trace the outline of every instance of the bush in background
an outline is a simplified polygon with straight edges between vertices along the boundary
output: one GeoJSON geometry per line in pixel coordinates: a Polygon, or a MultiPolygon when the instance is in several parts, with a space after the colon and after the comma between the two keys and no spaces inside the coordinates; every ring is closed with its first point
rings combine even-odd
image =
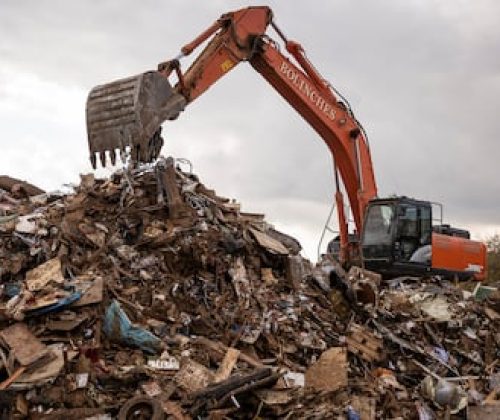
{"type": "Polygon", "coordinates": [[[500,281],[500,234],[495,234],[495,235],[486,240],[486,242],[488,253],[488,282],[495,282],[500,281]]]}

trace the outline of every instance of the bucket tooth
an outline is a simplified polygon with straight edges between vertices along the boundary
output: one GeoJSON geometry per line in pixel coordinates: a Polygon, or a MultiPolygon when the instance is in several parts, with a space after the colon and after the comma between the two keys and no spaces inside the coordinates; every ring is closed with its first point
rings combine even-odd
{"type": "Polygon", "coordinates": [[[105,151],[101,151],[99,154],[100,162],[101,162],[101,166],[104,167],[106,166],[106,153],[105,151]]]}
{"type": "Polygon", "coordinates": [[[111,163],[114,166],[116,163],[116,153],[114,149],[113,149],[109,152],[111,163]]]}
{"type": "Polygon", "coordinates": [[[94,170],[97,168],[97,163],[96,154],[92,152],[91,151],[90,158],[89,156],[91,164],[94,170]]]}
{"type": "Polygon", "coordinates": [[[121,162],[124,164],[126,161],[126,150],[121,148],[119,150],[119,154],[121,162]]]}

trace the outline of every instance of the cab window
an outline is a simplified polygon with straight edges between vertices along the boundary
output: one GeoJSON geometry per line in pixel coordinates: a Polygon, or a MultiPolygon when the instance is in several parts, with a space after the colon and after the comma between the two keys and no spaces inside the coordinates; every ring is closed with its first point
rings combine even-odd
{"type": "Polygon", "coordinates": [[[363,246],[372,245],[387,245],[391,244],[392,236],[392,232],[391,228],[394,215],[394,207],[390,204],[378,204],[369,206],[364,229],[363,242],[363,246]]]}
{"type": "Polygon", "coordinates": [[[419,237],[418,220],[418,210],[416,206],[402,205],[399,209],[399,232],[400,236],[405,237],[419,237]]]}

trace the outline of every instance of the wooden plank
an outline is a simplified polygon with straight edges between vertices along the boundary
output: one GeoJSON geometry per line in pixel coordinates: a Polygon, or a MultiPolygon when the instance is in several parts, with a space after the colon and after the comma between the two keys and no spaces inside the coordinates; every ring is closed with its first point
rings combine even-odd
{"type": "Polygon", "coordinates": [[[280,242],[265,233],[249,227],[249,230],[254,237],[258,244],[262,247],[275,254],[282,255],[288,255],[289,253],[288,249],[280,242]]]}
{"type": "Polygon", "coordinates": [[[305,375],[305,387],[311,387],[319,391],[335,391],[339,389],[347,387],[348,383],[347,368],[347,353],[345,348],[335,347],[323,352],[317,362],[310,366],[305,375]]]}
{"type": "Polygon", "coordinates": [[[227,351],[215,375],[215,382],[217,383],[222,381],[228,378],[237,362],[240,352],[239,350],[234,348],[230,347],[227,351]]]}
{"type": "Polygon", "coordinates": [[[47,354],[48,350],[46,346],[32,334],[24,323],[16,323],[0,332],[0,336],[7,345],[19,363],[24,366],[27,366],[33,363],[47,354]]]}

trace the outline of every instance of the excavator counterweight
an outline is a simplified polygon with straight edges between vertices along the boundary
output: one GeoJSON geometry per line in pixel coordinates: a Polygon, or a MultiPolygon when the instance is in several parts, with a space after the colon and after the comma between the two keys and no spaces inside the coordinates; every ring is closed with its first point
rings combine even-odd
{"type": "Polygon", "coordinates": [[[162,123],[166,120],[175,119],[184,108],[186,104],[185,98],[173,89],[167,78],[158,72],[152,71],[94,87],[89,93],[86,107],[87,129],[91,164],[95,169],[98,157],[104,167],[107,155],[114,165],[116,158],[116,151],[122,153],[128,150],[135,161],[149,162],[157,157],[163,144],[159,132],[162,123]]]}

